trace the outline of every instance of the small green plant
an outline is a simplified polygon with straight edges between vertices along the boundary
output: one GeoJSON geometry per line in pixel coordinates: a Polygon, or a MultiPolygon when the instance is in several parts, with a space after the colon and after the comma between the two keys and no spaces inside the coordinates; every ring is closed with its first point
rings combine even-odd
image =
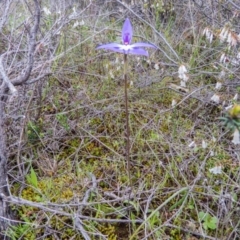
{"type": "Polygon", "coordinates": [[[30,174],[26,175],[26,179],[28,183],[29,184],[36,188],[38,187],[38,181],[37,176],[33,168],[31,166],[30,174]]]}
{"type": "MultiPolygon", "coordinates": [[[[21,238],[26,235],[30,228],[30,226],[26,224],[20,224],[16,226],[12,226],[11,229],[8,230],[7,234],[12,240],[16,240],[21,238]]],[[[34,238],[29,238],[32,239],[34,238]]]]}
{"type": "Polygon", "coordinates": [[[60,113],[56,115],[56,117],[61,126],[64,127],[68,132],[70,130],[69,123],[68,125],[68,120],[67,116],[61,113],[60,113]]]}
{"type": "Polygon", "coordinates": [[[202,223],[203,221],[203,228],[206,230],[210,229],[211,230],[215,230],[217,227],[218,222],[218,218],[214,216],[213,218],[209,213],[206,213],[202,211],[200,212],[199,213],[199,218],[201,221],[202,223]]]}
{"type": "Polygon", "coordinates": [[[31,121],[29,121],[27,125],[27,133],[28,139],[31,144],[33,144],[39,141],[39,139],[40,139],[45,135],[42,132],[42,122],[40,121],[35,123],[31,121]]]}
{"type": "Polygon", "coordinates": [[[31,240],[36,239],[36,235],[35,232],[32,231],[35,225],[31,224],[31,220],[28,217],[24,216],[23,219],[25,223],[23,224],[12,225],[7,231],[6,234],[10,239],[14,240],[23,239],[27,239],[31,240]]]}
{"type": "Polygon", "coordinates": [[[240,144],[240,106],[239,104],[235,104],[229,111],[226,115],[226,116],[218,118],[223,122],[223,125],[227,127],[230,131],[234,132],[233,134],[233,138],[232,142],[235,144],[240,144]]]}

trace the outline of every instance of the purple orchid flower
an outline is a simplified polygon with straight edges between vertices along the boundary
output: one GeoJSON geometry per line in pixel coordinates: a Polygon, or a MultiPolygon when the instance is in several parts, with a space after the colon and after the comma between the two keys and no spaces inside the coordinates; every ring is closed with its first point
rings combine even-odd
{"type": "Polygon", "coordinates": [[[131,44],[131,43],[133,32],[132,26],[130,20],[127,18],[124,23],[123,25],[122,32],[122,40],[123,44],[113,43],[106,44],[98,46],[96,49],[105,49],[120,53],[127,54],[141,55],[148,56],[148,52],[144,49],[141,47],[147,47],[156,48],[154,45],[146,43],[140,43],[142,42],[131,44]]]}

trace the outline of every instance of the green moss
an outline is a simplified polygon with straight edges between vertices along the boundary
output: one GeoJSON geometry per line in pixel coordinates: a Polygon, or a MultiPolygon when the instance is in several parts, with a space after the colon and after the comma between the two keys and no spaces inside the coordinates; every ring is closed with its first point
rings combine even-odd
{"type": "Polygon", "coordinates": [[[116,229],[116,227],[112,225],[108,224],[104,224],[106,225],[99,225],[99,227],[98,227],[102,234],[106,235],[108,239],[109,240],[117,240],[116,229]]]}

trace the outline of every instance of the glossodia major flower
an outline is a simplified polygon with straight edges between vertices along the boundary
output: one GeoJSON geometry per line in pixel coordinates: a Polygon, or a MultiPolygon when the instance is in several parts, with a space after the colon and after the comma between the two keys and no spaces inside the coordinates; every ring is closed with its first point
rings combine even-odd
{"type": "Polygon", "coordinates": [[[113,43],[106,44],[98,46],[96,49],[101,49],[112,50],[110,51],[126,54],[141,55],[148,56],[148,52],[143,48],[146,47],[157,48],[153,45],[148,43],[142,43],[140,42],[132,44],[131,43],[133,32],[132,26],[130,20],[127,18],[124,23],[123,25],[122,32],[122,40],[123,44],[113,43]]]}

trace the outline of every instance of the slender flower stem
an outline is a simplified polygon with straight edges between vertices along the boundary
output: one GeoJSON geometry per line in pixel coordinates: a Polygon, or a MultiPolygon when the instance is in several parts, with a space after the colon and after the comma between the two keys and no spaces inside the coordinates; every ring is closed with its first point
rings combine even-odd
{"type": "Polygon", "coordinates": [[[125,102],[126,124],[126,162],[129,180],[129,185],[132,186],[130,170],[130,133],[129,122],[128,101],[128,95],[127,90],[128,85],[127,80],[127,55],[130,54],[137,55],[148,56],[148,52],[144,49],[147,47],[154,48],[156,49],[156,46],[153,45],[148,43],[139,42],[131,44],[131,41],[133,37],[133,29],[130,21],[127,17],[122,28],[122,44],[116,43],[110,43],[101,45],[96,48],[97,49],[104,49],[124,54],[124,70],[125,92],[125,102]]]}
{"type": "MultiPolygon", "coordinates": [[[[132,184],[130,170],[130,133],[129,120],[128,101],[128,91],[127,70],[127,54],[124,54],[124,83],[125,101],[125,111],[126,117],[125,115],[126,129],[126,149],[125,147],[126,155],[126,161],[128,176],[128,180],[130,188],[132,188],[132,184]]],[[[129,222],[129,227],[128,225],[130,236],[131,234],[131,225],[129,222]]],[[[129,192],[128,204],[130,201],[131,189],[129,192]]],[[[128,214],[130,218],[130,209],[129,207],[128,214]]]]}
{"type": "Polygon", "coordinates": [[[126,159],[127,169],[129,180],[130,185],[131,185],[131,181],[130,166],[130,136],[129,119],[128,102],[128,94],[127,90],[128,86],[127,77],[127,54],[124,54],[124,80],[125,84],[124,88],[125,92],[125,105],[126,123],[126,159]]]}

